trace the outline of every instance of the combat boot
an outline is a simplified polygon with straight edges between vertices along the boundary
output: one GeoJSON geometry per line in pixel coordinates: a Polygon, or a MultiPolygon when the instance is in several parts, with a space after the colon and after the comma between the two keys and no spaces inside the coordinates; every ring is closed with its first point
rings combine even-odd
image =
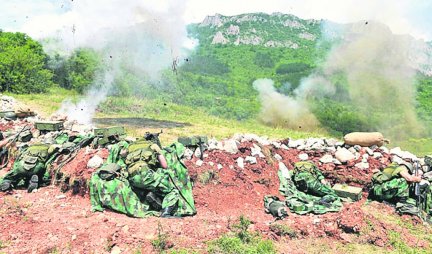
{"type": "Polygon", "coordinates": [[[33,175],[30,180],[28,188],[28,193],[30,193],[34,190],[38,188],[38,183],[39,179],[37,175],[33,175]]]}
{"type": "Polygon", "coordinates": [[[162,209],[162,202],[160,198],[155,194],[153,192],[149,192],[146,196],[145,199],[150,205],[153,209],[157,211],[161,211],[162,209]]]}
{"type": "Polygon", "coordinates": [[[0,191],[6,191],[10,189],[11,189],[11,181],[9,180],[4,180],[0,185],[0,191]]]}
{"type": "Polygon", "coordinates": [[[162,213],[161,213],[160,217],[167,218],[175,217],[173,215],[174,208],[175,210],[175,205],[172,206],[169,206],[163,209],[162,213]]]}

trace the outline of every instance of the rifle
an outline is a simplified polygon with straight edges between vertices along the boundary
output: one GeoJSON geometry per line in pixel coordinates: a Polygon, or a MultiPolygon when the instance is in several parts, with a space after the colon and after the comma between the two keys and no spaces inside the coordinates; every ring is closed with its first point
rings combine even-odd
{"type": "MultiPolygon", "coordinates": [[[[416,197],[416,205],[420,212],[422,210],[421,207],[421,198],[422,200],[421,194],[420,183],[418,182],[416,182],[414,186],[414,194],[416,197]]],[[[421,166],[419,162],[420,161],[415,161],[414,164],[414,172],[415,176],[419,176],[419,171],[421,166]]]]}
{"type": "Polygon", "coordinates": [[[159,131],[161,132],[152,133],[148,132],[145,133],[144,138],[148,141],[150,141],[156,144],[162,149],[162,147],[159,137],[159,135],[163,133],[163,130],[159,131]]]}
{"type": "Polygon", "coordinates": [[[12,140],[2,147],[1,146],[0,155],[0,168],[4,168],[7,164],[9,160],[9,152],[8,145],[11,144],[15,143],[19,137],[20,134],[28,129],[28,125],[25,125],[15,136],[12,140]]]}

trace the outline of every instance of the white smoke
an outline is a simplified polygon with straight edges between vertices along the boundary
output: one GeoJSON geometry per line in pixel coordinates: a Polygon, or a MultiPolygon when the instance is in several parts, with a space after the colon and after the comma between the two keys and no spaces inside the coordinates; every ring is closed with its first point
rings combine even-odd
{"type": "Polygon", "coordinates": [[[58,15],[43,16],[34,18],[31,23],[27,23],[24,27],[23,31],[40,31],[39,37],[52,39],[43,40],[45,48],[51,52],[58,51],[72,52],[75,48],[89,47],[99,51],[105,60],[104,64],[103,73],[98,73],[97,78],[90,88],[85,97],[76,104],[66,101],[62,106],[60,111],[66,113],[70,118],[82,123],[89,123],[99,103],[103,102],[115,89],[117,79],[122,75],[134,75],[139,84],[127,84],[136,87],[150,82],[155,83],[159,80],[162,71],[172,66],[174,59],[184,58],[189,51],[182,46],[190,47],[197,44],[187,38],[186,25],[182,17],[184,12],[185,1],[179,0],[163,1],[157,4],[136,0],[127,1],[115,0],[108,1],[102,0],[83,0],[72,2],[68,11],[58,15]],[[46,27],[40,27],[48,23],[54,25],[46,27]]]}
{"type": "Polygon", "coordinates": [[[344,26],[344,30],[339,26],[335,29],[323,31],[343,31],[337,36],[338,40],[328,55],[325,62],[310,76],[302,80],[299,86],[293,91],[291,96],[280,94],[273,88],[273,82],[269,80],[259,80],[254,82],[254,88],[258,90],[262,105],[261,119],[267,124],[278,125],[282,123],[291,128],[296,128],[292,123],[300,122],[308,129],[314,129],[319,123],[309,107],[311,100],[327,96],[336,100],[341,96],[347,94],[339,94],[337,82],[343,83],[349,97],[346,103],[356,108],[365,116],[376,124],[376,129],[393,138],[403,138],[421,135],[423,128],[417,118],[415,108],[416,82],[416,69],[426,73],[432,65],[430,59],[430,48],[422,41],[414,39],[410,36],[394,35],[385,25],[374,22],[359,22],[354,24],[344,26]],[[266,85],[257,85],[264,81],[266,85]]]}

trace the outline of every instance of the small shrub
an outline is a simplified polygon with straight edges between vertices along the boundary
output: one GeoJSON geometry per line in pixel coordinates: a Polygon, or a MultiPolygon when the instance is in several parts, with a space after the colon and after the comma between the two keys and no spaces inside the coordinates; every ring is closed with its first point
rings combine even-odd
{"type": "Polygon", "coordinates": [[[198,175],[198,180],[201,184],[205,185],[211,182],[212,181],[217,179],[217,173],[213,170],[208,170],[198,175]]]}
{"type": "Polygon", "coordinates": [[[298,233],[287,225],[280,224],[276,223],[274,223],[270,225],[270,230],[273,231],[276,235],[283,236],[288,236],[292,238],[296,238],[298,233]]]}
{"type": "Polygon", "coordinates": [[[234,230],[235,229],[237,237],[244,243],[248,243],[252,240],[252,236],[250,232],[248,230],[249,227],[252,223],[248,218],[243,215],[241,215],[239,219],[239,223],[233,225],[234,230]]]}
{"type": "Polygon", "coordinates": [[[172,245],[168,240],[169,235],[164,232],[163,231],[162,225],[159,220],[158,225],[157,234],[158,234],[156,239],[152,240],[152,242],[151,242],[153,247],[158,253],[162,253],[166,250],[172,247],[172,245]]]}

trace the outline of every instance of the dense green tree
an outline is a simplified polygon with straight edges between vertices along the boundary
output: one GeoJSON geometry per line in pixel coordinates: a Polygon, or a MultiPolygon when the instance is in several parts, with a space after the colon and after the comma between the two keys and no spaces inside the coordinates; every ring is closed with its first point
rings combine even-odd
{"type": "Polygon", "coordinates": [[[47,56],[44,52],[41,44],[35,41],[25,34],[19,33],[4,32],[0,31],[0,91],[8,91],[16,93],[37,93],[46,91],[52,84],[52,79],[53,75],[51,71],[47,69],[47,56]]]}

